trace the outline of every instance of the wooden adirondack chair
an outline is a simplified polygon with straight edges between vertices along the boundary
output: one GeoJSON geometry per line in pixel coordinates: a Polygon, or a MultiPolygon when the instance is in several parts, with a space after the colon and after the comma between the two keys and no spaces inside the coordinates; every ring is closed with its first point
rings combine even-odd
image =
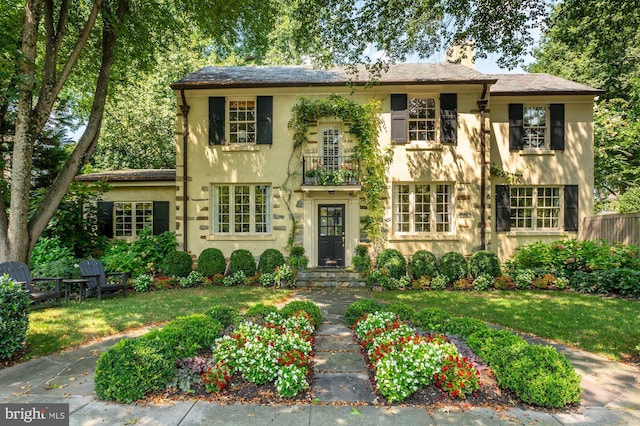
{"type": "Polygon", "coordinates": [[[60,307],[61,291],[61,286],[62,278],[54,277],[44,277],[32,278],[29,268],[26,264],[14,261],[6,262],[0,264],[0,274],[7,274],[14,281],[22,283],[24,287],[28,292],[33,304],[41,304],[50,300],[56,300],[56,305],[60,307]],[[55,283],[55,290],[41,290],[36,283],[42,283],[44,282],[55,283]]]}
{"type": "Polygon", "coordinates": [[[98,301],[105,297],[114,296],[118,291],[122,290],[126,298],[126,288],[127,274],[123,272],[116,272],[106,273],[101,262],[97,260],[82,260],[79,265],[82,277],[90,280],[87,296],[97,293],[98,301]],[[109,278],[117,278],[114,284],[109,278]]]}

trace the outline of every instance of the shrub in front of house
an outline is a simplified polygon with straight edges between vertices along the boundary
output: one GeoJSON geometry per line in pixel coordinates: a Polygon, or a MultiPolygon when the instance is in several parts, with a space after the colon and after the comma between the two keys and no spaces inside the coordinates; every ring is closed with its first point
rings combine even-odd
{"type": "Polygon", "coordinates": [[[146,274],[141,274],[133,280],[133,286],[136,292],[145,292],[150,290],[153,286],[153,279],[150,275],[146,274]]]}
{"type": "Polygon", "coordinates": [[[411,263],[411,271],[413,279],[418,279],[422,277],[426,277],[433,278],[437,273],[437,260],[436,256],[432,253],[428,251],[424,250],[419,250],[412,256],[411,263]]]}
{"type": "Polygon", "coordinates": [[[500,354],[491,366],[493,370],[499,385],[511,390],[517,394],[524,402],[550,408],[562,407],[580,401],[582,392],[580,377],[575,371],[565,356],[551,346],[531,345],[513,345],[500,350],[500,354]]]}
{"type": "Polygon", "coordinates": [[[494,284],[494,280],[492,276],[488,274],[483,273],[473,280],[473,286],[474,290],[479,291],[483,291],[490,290],[494,284]]]}
{"type": "Polygon", "coordinates": [[[222,324],[203,314],[197,314],[178,318],[166,324],[162,329],[152,331],[138,338],[121,340],[100,356],[96,367],[95,384],[96,395],[101,399],[112,400],[122,403],[129,403],[143,398],[151,392],[162,389],[173,378],[177,359],[195,356],[200,350],[210,347],[222,331],[222,324]]]}
{"type": "Polygon", "coordinates": [[[258,264],[257,271],[261,273],[273,273],[276,267],[284,265],[285,263],[284,255],[280,251],[276,249],[271,248],[265,250],[260,256],[258,264]]]}
{"type": "Polygon", "coordinates": [[[534,271],[527,269],[520,270],[515,270],[513,273],[513,280],[517,289],[522,290],[526,290],[530,289],[532,283],[536,276],[534,271]]]}
{"type": "Polygon", "coordinates": [[[15,355],[23,346],[26,339],[26,333],[29,321],[29,312],[28,307],[30,303],[29,295],[22,289],[22,285],[12,280],[6,275],[0,275],[0,359],[8,359],[15,355]]]}
{"type": "Polygon", "coordinates": [[[417,311],[413,307],[408,305],[405,303],[396,301],[384,307],[384,311],[391,312],[395,313],[402,321],[411,321],[415,315],[417,311]]]}
{"type": "Polygon", "coordinates": [[[145,228],[137,234],[137,239],[130,242],[120,240],[112,241],[100,259],[107,271],[118,271],[127,272],[129,277],[134,278],[143,273],[155,274],[168,254],[176,250],[177,243],[174,232],[164,232],[159,235],[153,235],[150,228],[145,228]]]}
{"type": "Polygon", "coordinates": [[[309,314],[313,320],[314,324],[311,324],[317,328],[322,321],[322,314],[319,307],[315,303],[308,301],[293,301],[288,303],[280,310],[280,314],[286,317],[293,316],[297,311],[301,311],[305,312],[309,314]]]}
{"type": "Polygon", "coordinates": [[[477,330],[466,337],[466,342],[469,347],[488,364],[494,363],[500,355],[500,352],[504,349],[514,345],[527,345],[527,342],[521,337],[505,329],[498,330],[489,327],[485,327],[477,330]]]}
{"type": "Polygon", "coordinates": [[[220,305],[214,305],[206,310],[204,314],[217,321],[225,328],[226,328],[232,325],[236,325],[239,321],[240,315],[239,311],[235,308],[230,306],[220,305]]]}
{"type": "Polygon", "coordinates": [[[482,250],[474,253],[469,260],[469,270],[472,276],[476,278],[483,274],[487,274],[494,278],[501,275],[501,266],[497,254],[487,250],[482,250]]]}
{"type": "Polygon", "coordinates": [[[247,318],[252,319],[256,322],[262,322],[267,315],[273,313],[278,313],[278,309],[274,306],[270,305],[266,305],[259,303],[248,308],[244,313],[244,317],[247,318]]]}
{"type": "Polygon", "coordinates": [[[193,264],[193,259],[189,253],[182,251],[173,251],[165,257],[162,263],[162,271],[165,276],[176,277],[187,277],[192,272],[193,264]]]}
{"type": "Polygon", "coordinates": [[[220,249],[212,247],[209,247],[202,251],[198,259],[198,264],[197,271],[206,277],[212,277],[219,274],[224,275],[227,264],[224,255],[220,249]]]}
{"type": "Polygon", "coordinates": [[[465,257],[461,254],[457,252],[448,252],[441,257],[438,262],[438,273],[447,279],[447,284],[450,284],[459,279],[468,277],[468,263],[465,257]]]}
{"type": "Polygon", "coordinates": [[[357,272],[364,273],[368,271],[371,267],[371,259],[369,253],[368,247],[362,244],[357,246],[355,250],[355,254],[352,259],[352,263],[354,268],[357,272]]]}
{"type": "Polygon", "coordinates": [[[414,315],[412,323],[423,330],[427,331],[440,332],[444,329],[444,324],[451,319],[451,315],[445,311],[437,308],[423,308],[414,315]]]}
{"type": "Polygon", "coordinates": [[[401,252],[395,249],[385,249],[380,252],[376,260],[376,267],[379,269],[386,269],[392,278],[399,279],[406,275],[407,266],[405,257],[401,253],[401,252]]]}
{"type": "Polygon", "coordinates": [[[304,247],[300,246],[293,246],[291,248],[289,256],[287,260],[287,264],[294,270],[299,271],[304,270],[307,266],[309,260],[307,256],[305,255],[305,251],[304,247]]]}
{"type": "Polygon", "coordinates": [[[351,327],[362,317],[367,314],[370,314],[382,310],[383,308],[381,304],[371,299],[360,299],[353,303],[348,306],[345,312],[345,321],[347,326],[351,327]]]}
{"type": "Polygon", "coordinates": [[[255,275],[256,271],[256,265],[255,260],[252,254],[249,250],[243,249],[237,249],[232,252],[230,257],[229,268],[229,274],[233,275],[237,272],[242,271],[246,277],[255,275]]]}

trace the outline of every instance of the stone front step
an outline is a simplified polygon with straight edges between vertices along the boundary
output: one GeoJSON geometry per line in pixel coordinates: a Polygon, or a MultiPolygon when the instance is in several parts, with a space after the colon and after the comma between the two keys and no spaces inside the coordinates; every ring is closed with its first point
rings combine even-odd
{"type": "Polygon", "coordinates": [[[341,269],[327,269],[319,268],[317,269],[311,269],[298,272],[296,279],[296,285],[301,288],[320,287],[353,288],[367,288],[366,280],[358,273],[341,269]]]}

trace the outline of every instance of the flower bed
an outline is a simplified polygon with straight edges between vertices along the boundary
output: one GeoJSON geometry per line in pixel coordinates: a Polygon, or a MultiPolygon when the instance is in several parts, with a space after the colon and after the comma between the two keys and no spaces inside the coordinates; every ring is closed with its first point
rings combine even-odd
{"type": "Polygon", "coordinates": [[[370,367],[374,373],[377,389],[390,402],[402,401],[421,387],[434,383],[450,396],[463,398],[479,388],[479,374],[468,361],[460,356],[455,345],[449,343],[444,335],[418,335],[412,327],[398,319],[394,312],[378,312],[368,315],[356,323],[354,330],[370,362],[370,367]]]}

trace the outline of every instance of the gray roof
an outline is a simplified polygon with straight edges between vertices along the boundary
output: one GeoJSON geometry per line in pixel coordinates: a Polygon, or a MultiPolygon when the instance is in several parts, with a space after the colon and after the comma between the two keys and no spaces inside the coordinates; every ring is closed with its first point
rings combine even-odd
{"type": "MultiPolygon", "coordinates": [[[[596,96],[605,92],[578,83],[548,74],[484,74],[458,63],[401,63],[389,66],[388,71],[381,74],[379,81],[381,85],[401,84],[409,85],[450,84],[491,84],[490,92],[492,96],[527,95],[587,95],[596,96]]],[[[170,86],[174,89],[272,87],[339,86],[349,83],[360,85],[370,82],[370,74],[362,67],[358,67],[358,74],[350,74],[345,68],[315,69],[310,66],[208,66],[188,75],[170,86]]]]}
{"type": "Polygon", "coordinates": [[[502,74],[486,75],[497,79],[497,83],[491,86],[490,91],[491,96],[535,95],[590,95],[595,96],[605,93],[603,90],[597,89],[552,75],[541,73],[533,74],[502,74]]]}
{"type": "MultiPolygon", "coordinates": [[[[208,66],[188,75],[170,86],[174,89],[220,88],[263,87],[333,86],[340,86],[350,83],[361,85],[370,81],[369,73],[362,67],[358,67],[358,74],[350,74],[345,68],[315,69],[310,66],[208,66]]],[[[460,64],[446,63],[423,63],[417,64],[401,63],[389,66],[388,72],[383,72],[379,80],[381,85],[400,84],[463,84],[467,83],[478,84],[491,84],[496,81],[495,77],[486,75],[460,64]]]]}
{"type": "Polygon", "coordinates": [[[176,175],[176,169],[129,169],[127,170],[118,170],[94,173],[76,176],[76,181],[81,181],[90,182],[102,180],[109,182],[130,182],[161,181],[175,181],[176,175]]]}

